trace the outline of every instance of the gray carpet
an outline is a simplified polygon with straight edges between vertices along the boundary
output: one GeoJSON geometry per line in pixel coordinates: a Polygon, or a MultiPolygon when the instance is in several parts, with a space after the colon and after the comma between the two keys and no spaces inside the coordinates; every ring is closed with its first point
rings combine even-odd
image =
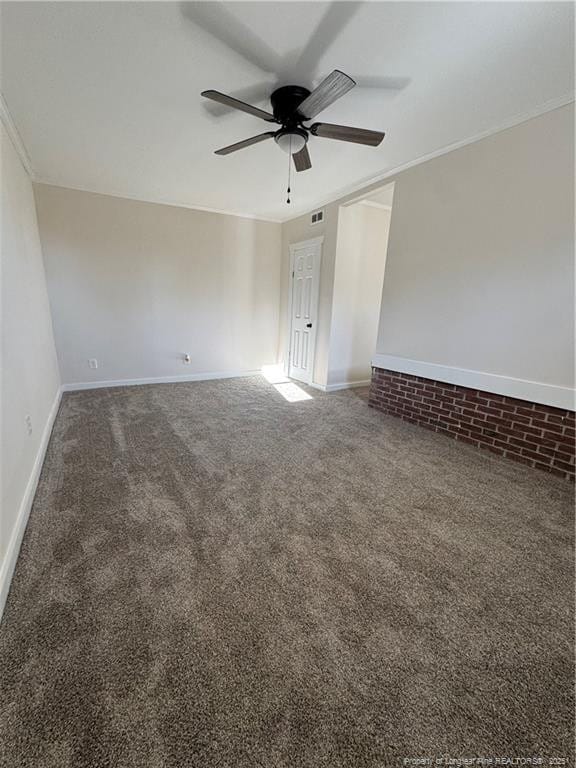
{"type": "Polygon", "coordinates": [[[422,756],[572,756],[573,653],[572,485],[369,410],[365,392],[348,391],[327,395],[311,390],[312,400],[290,404],[263,378],[97,390],[64,395],[0,632],[1,759],[8,768],[381,768],[422,756]]]}

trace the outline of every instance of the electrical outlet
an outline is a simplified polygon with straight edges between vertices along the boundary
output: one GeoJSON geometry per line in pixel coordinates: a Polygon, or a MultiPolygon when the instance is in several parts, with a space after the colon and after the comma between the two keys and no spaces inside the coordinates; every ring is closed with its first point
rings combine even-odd
{"type": "Polygon", "coordinates": [[[97,369],[98,367],[98,363],[97,359],[89,359],[88,362],[89,368],[93,369],[97,369]]]}
{"type": "Polygon", "coordinates": [[[26,427],[27,429],[28,435],[32,435],[33,430],[31,417],[30,415],[26,415],[25,420],[26,427]]]}
{"type": "Polygon", "coordinates": [[[183,357],[183,363],[185,364],[189,364],[191,363],[191,359],[190,354],[186,353],[185,353],[183,357]]]}

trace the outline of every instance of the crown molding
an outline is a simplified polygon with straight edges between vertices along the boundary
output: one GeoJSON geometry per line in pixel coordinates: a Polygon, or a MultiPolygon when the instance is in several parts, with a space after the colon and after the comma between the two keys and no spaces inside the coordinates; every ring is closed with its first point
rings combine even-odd
{"type": "Polygon", "coordinates": [[[3,94],[0,91],[0,119],[13,145],[24,168],[31,179],[34,180],[34,173],[31,161],[25,146],[19,134],[3,94]]]}
{"type": "Polygon", "coordinates": [[[35,172],[29,155],[11,114],[4,96],[0,90],[0,119],[27,174],[34,183],[77,191],[146,203],[165,205],[203,212],[237,217],[249,220],[253,220],[279,224],[282,220],[242,213],[236,211],[191,205],[179,201],[166,198],[150,199],[114,192],[103,192],[83,187],[58,184],[40,176],[35,172]]]}
{"type": "Polygon", "coordinates": [[[478,133],[466,139],[450,144],[403,164],[343,187],[328,197],[316,202],[313,206],[295,216],[276,218],[267,217],[230,210],[193,205],[177,200],[161,197],[154,199],[140,197],[114,191],[104,192],[84,187],[56,183],[35,173],[27,150],[19,134],[4,97],[0,92],[0,117],[23,165],[31,179],[36,183],[72,190],[147,203],[166,205],[198,211],[272,223],[285,223],[310,214],[320,208],[336,202],[349,202],[345,199],[356,192],[372,192],[371,187],[388,180],[411,168],[467,146],[555,110],[573,103],[575,99],[574,91],[548,101],[533,109],[516,115],[502,122],[495,127],[478,133]]]}
{"type": "Polygon", "coordinates": [[[59,184],[42,177],[36,174],[33,179],[35,183],[56,188],[133,201],[142,203],[175,207],[195,211],[236,217],[248,220],[280,224],[281,220],[229,210],[192,205],[179,201],[168,198],[158,198],[154,199],[141,197],[124,193],[114,192],[104,192],[80,186],[74,186],[67,184],[59,184]]]}
{"type": "Polygon", "coordinates": [[[518,114],[500,123],[494,127],[478,133],[470,137],[448,145],[403,164],[343,187],[337,192],[315,203],[313,207],[307,209],[296,215],[280,220],[284,223],[310,214],[317,209],[338,202],[342,204],[349,202],[346,198],[356,192],[373,193],[372,186],[392,178],[409,169],[492,136],[550,112],[568,105],[574,103],[576,96],[573,91],[558,97],[547,101],[537,107],[518,114]]]}

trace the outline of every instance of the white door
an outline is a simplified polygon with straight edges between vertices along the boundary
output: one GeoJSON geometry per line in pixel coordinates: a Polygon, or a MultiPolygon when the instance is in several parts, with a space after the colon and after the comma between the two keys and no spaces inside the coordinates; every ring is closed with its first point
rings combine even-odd
{"type": "Polygon", "coordinates": [[[291,258],[291,300],[290,333],[288,376],[306,383],[311,383],[313,375],[318,299],[318,294],[322,237],[290,246],[291,258]]]}

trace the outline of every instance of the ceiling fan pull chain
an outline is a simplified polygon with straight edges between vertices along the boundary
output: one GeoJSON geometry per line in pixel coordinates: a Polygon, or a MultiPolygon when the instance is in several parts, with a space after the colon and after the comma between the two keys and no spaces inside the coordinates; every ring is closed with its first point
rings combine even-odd
{"type": "Polygon", "coordinates": [[[292,137],[290,134],[290,150],[288,154],[288,178],[287,197],[287,201],[286,199],[287,205],[291,203],[290,197],[291,187],[291,173],[292,151],[292,137]]]}

